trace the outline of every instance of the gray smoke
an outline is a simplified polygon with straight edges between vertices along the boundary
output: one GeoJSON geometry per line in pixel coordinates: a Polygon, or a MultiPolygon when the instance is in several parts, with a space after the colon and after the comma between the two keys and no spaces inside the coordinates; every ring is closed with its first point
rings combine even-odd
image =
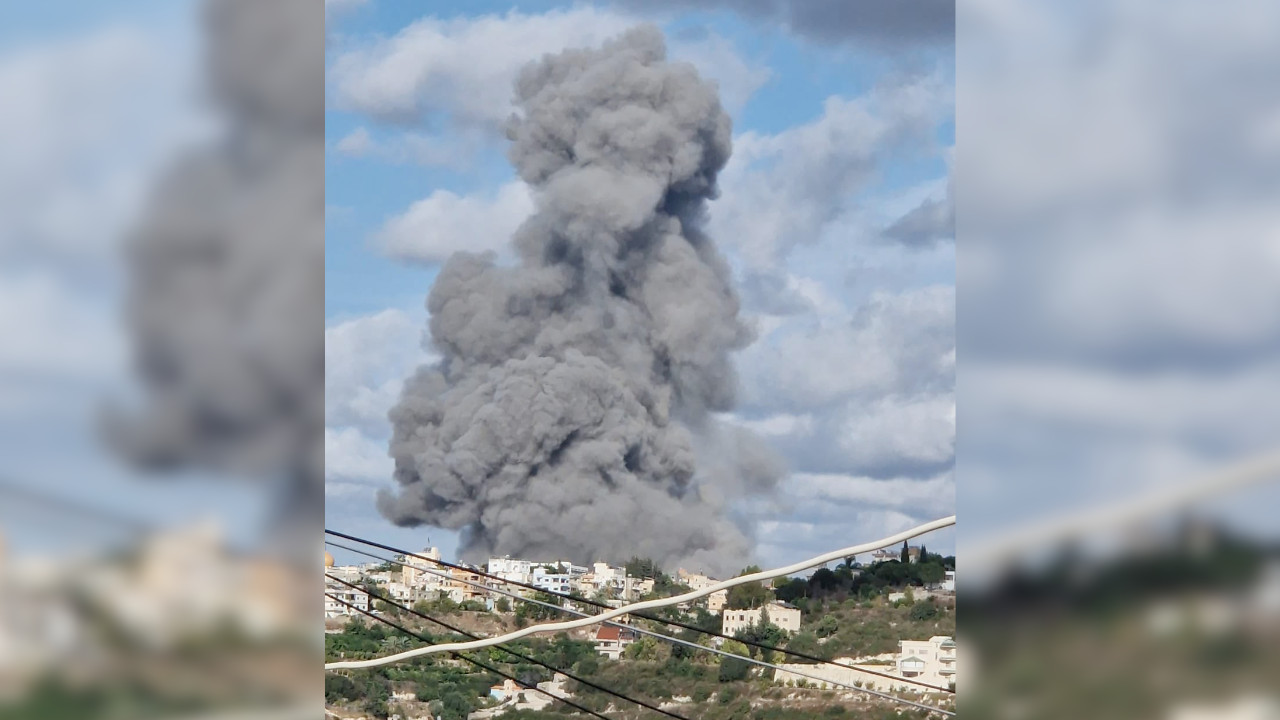
{"type": "Polygon", "coordinates": [[[226,122],[226,131],[216,142],[188,151],[165,173],[126,248],[130,284],[126,318],[142,388],[138,407],[112,411],[107,424],[108,437],[125,457],[143,467],[214,470],[261,481],[278,499],[277,527],[310,531],[305,548],[312,557],[323,508],[323,292],[324,224],[323,11],[311,0],[213,0],[206,5],[207,78],[211,97],[226,122]]]}
{"type": "Polygon", "coordinates": [[[712,85],[702,80],[691,65],[666,62],[663,38],[656,28],[642,26],[597,49],[565,51],[527,66],[515,85],[518,113],[509,121],[510,160],[536,195],[537,209],[512,238],[519,259],[514,267],[498,266],[491,254],[458,253],[445,264],[428,297],[431,337],[444,359],[409,379],[391,416],[398,491],[379,494],[380,512],[401,526],[424,524],[462,530],[464,556],[475,558],[491,553],[617,561],[638,554],[719,572],[740,567],[752,543],[729,519],[732,500],[770,490],[782,473],[776,457],[739,429],[723,427],[711,415],[734,407],[736,379],[730,355],[752,341],[725,261],[702,230],[705,202],[716,195],[716,177],[730,156],[731,124],[712,85]]]}

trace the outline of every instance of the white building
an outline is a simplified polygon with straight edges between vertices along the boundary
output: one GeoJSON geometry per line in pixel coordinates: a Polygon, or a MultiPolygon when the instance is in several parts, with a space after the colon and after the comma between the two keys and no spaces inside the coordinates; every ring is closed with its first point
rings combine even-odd
{"type": "Polygon", "coordinates": [[[801,620],[801,613],[799,609],[790,606],[775,602],[764,608],[737,610],[724,610],[722,616],[722,634],[733,636],[739,631],[760,623],[762,615],[767,615],[768,622],[790,633],[799,632],[801,620]]]}
{"type": "Polygon", "coordinates": [[[727,603],[727,590],[720,590],[707,595],[707,608],[710,613],[715,614],[721,613],[727,603]]]}
{"type": "Polygon", "coordinates": [[[429,583],[438,577],[424,571],[430,570],[438,572],[442,567],[432,561],[438,561],[443,559],[439,549],[435,547],[426,548],[415,554],[421,558],[411,555],[404,558],[404,564],[400,565],[401,575],[401,582],[410,587],[416,587],[429,583]]]}
{"type": "Polygon", "coordinates": [[[926,641],[901,641],[899,653],[896,663],[899,674],[905,678],[915,679],[933,685],[946,686],[956,681],[956,643],[950,636],[935,636],[926,641]]]}
{"type": "Polygon", "coordinates": [[[325,617],[329,618],[360,615],[360,611],[368,612],[371,608],[369,595],[363,591],[354,589],[330,579],[326,578],[325,583],[325,617]],[[347,603],[355,608],[342,604],[347,603]]]}
{"type": "Polygon", "coordinates": [[[695,591],[700,590],[715,584],[719,581],[704,574],[691,573],[682,568],[678,568],[677,573],[677,581],[695,591]]]}
{"type": "Polygon", "coordinates": [[[637,634],[633,629],[612,625],[603,625],[597,628],[595,636],[595,648],[598,653],[612,660],[616,660],[620,658],[625,649],[637,639],[637,634]]]}
{"type": "Polygon", "coordinates": [[[540,566],[533,569],[531,580],[531,584],[540,589],[552,593],[567,594],[571,592],[573,576],[568,573],[550,572],[544,567],[540,566]]]}
{"type": "Polygon", "coordinates": [[[956,574],[954,570],[945,571],[944,579],[940,585],[940,587],[943,591],[953,593],[955,592],[955,580],[956,574]]]}
{"type": "Polygon", "coordinates": [[[530,561],[513,559],[508,556],[501,558],[490,558],[486,565],[486,571],[490,574],[511,582],[527,583],[531,581],[534,563],[530,561]]]}

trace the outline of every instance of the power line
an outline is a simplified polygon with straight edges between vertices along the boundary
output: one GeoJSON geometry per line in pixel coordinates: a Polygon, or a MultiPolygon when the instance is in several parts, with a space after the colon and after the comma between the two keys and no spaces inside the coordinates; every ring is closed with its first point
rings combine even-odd
{"type": "MultiPolygon", "coordinates": [[[[379,560],[451,580],[526,602],[582,617],[587,617],[586,613],[530,598],[511,592],[462,579],[452,578],[444,573],[414,566],[394,559],[388,559],[368,552],[326,540],[325,544],[379,560]]],[[[816,661],[821,664],[842,668],[852,667],[800,652],[781,649],[764,643],[732,637],[719,632],[672,620],[639,613],[635,613],[636,617],[667,624],[728,640],[733,640],[768,651],[778,652],[816,661]]],[[[436,559],[392,548],[394,552],[461,569],[468,572],[574,601],[580,601],[599,607],[610,607],[601,603],[543,589],[517,581],[509,581],[486,572],[454,565],[436,559]]],[[[857,667],[859,672],[951,694],[956,693],[952,689],[865,668],[857,667]]],[[[629,629],[677,644],[686,644],[699,649],[708,649],[703,646],[666,635],[631,626],[629,629]]],[[[371,541],[362,541],[374,545],[385,547],[371,541]]],[[[605,624],[623,627],[614,622],[605,624]]]]}
{"type": "MultiPolygon", "coordinates": [[[[673,597],[628,605],[594,616],[586,616],[580,620],[536,625],[495,638],[467,643],[452,643],[426,647],[369,660],[328,663],[326,669],[371,667],[438,652],[472,649],[491,646],[537,633],[574,629],[604,622],[620,615],[627,614],[630,609],[660,607],[696,599],[721,589],[783,575],[842,557],[863,553],[893,544],[930,530],[954,524],[955,519],[953,515],[875,542],[843,549],[783,568],[755,573],[715,584],[705,589],[673,597]]],[[[827,684],[861,692],[895,702],[951,716],[956,713],[881,692],[766,662],[654,633],[648,633],[667,640],[764,667],[770,668],[827,684]]]]}
{"type": "Polygon", "coordinates": [[[341,667],[348,668],[371,667],[413,657],[449,651],[478,649],[522,638],[540,632],[566,631],[588,626],[639,610],[655,609],[692,601],[722,590],[748,583],[763,581],[791,574],[852,555],[861,554],[899,543],[921,534],[955,524],[955,516],[948,516],[878,540],[833,551],[787,566],[749,574],[717,583],[702,589],[675,596],[630,604],[581,619],[532,626],[497,637],[484,640],[424,647],[380,658],[326,665],[327,669],[341,667]]]}
{"type": "MultiPolygon", "coordinates": [[[[606,716],[572,701],[567,698],[555,695],[548,691],[535,685],[529,688],[516,677],[459,652],[450,651],[450,655],[511,681],[527,689],[532,689],[552,699],[563,703],[575,709],[602,720],[612,720],[606,716]]],[[[405,634],[430,644],[431,639],[387,619],[376,615],[370,611],[362,609],[329,593],[325,593],[325,596],[355,611],[387,625],[405,634]]]]}
{"type": "MultiPolygon", "coordinates": [[[[637,628],[631,628],[638,632],[703,651],[755,665],[793,674],[811,680],[867,694],[886,700],[953,717],[955,713],[936,707],[898,697],[891,694],[843,682],[798,670],[786,668],[766,661],[739,655],[716,648],[699,645],[690,641],[663,635],[637,628]]],[[[331,669],[340,663],[326,664],[326,670],[331,669]]],[[[565,611],[581,615],[572,610],[564,609],[565,611]]],[[[522,597],[526,602],[536,602],[522,597]]],[[[536,604],[549,605],[545,603],[536,604]]]]}
{"type": "MultiPolygon", "coordinates": [[[[624,626],[609,622],[603,624],[622,627],[672,643],[686,646],[698,651],[702,651],[789,673],[812,680],[868,694],[885,699],[947,714],[947,711],[899,698],[893,695],[846,683],[799,670],[787,668],[760,660],[727,652],[718,648],[703,646],[687,640],[666,635],[637,627],[624,626]]],[[[583,617],[588,617],[585,613],[530,598],[524,597],[512,592],[494,588],[484,588],[520,601],[526,602],[583,617]]],[[[327,541],[328,544],[377,559],[386,560],[379,556],[327,541]]],[[[419,567],[419,570],[444,577],[449,576],[419,567]]],[[[908,679],[890,675],[882,675],[896,681],[905,681],[908,679]]],[[[484,587],[468,581],[460,580],[463,584],[484,587]]],[[[847,668],[850,667],[830,662],[834,667],[847,668]]],[[[389,562],[401,565],[405,564],[393,560],[389,562]]],[[[335,580],[351,585],[334,576],[335,580]]],[[[863,668],[853,668],[863,673],[863,668]]]]}
{"type": "MultiPolygon", "coordinates": [[[[568,671],[558,669],[542,661],[515,651],[505,646],[497,646],[503,651],[523,661],[535,664],[562,675],[591,688],[678,720],[690,720],[684,716],[670,712],[643,700],[636,699],[597,684],[589,680],[575,675],[568,671]]],[[[371,597],[443,627],[457,634],[480,640],[479,636],[437,619],[387,598],[368,591],[358,585],[326,573],[326,577],[354,589],[361,590],[371,597]]]]}

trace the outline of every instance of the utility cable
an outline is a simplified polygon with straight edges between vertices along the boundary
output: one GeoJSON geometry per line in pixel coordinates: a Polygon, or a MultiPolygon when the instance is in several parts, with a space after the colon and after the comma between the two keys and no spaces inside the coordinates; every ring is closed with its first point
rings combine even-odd
{"type": "MultiPolygon", "coordinates": [[[[683,716],[663,709],[646,701],[634,698],[602,686],[565,670],[558,669],[547,663],[504,646],[498,646],[501,650],[523,661],[531,663],[560,674],[588,687],[678,720],[690,720],[683,716]]],[[[326,573],[326,577],[348,587],[365,593],[373,598],[423,619],[441,626],[457,634],[474,639],[481,639],[479,636],[401,604],[393,600],[370,592],[366,588],[326,573]]]]}
{"type": "MultiPolygon", "coordinates": [[[[355,611],[387,625],[405,634],[430,644],[431,639],[408,629],[394,622],[351,604],[329,593],[325,593],[325,596],[355,611]]],[[[467,662],[475,666],[511,681],[523,687],[524,683],[514,676],[461,653],[451,650],[449,655],[467,662]]],[[[612,720],[606,716],[563,697],[554,694],[535,685],[532,689],[552,699],[563,703],[575,709],[602,720],[612,720]]]]}
{"type": "MultiPolygon", "coordinates": [[[[603,624],[621,628],[626,628],[638,633],[648,635],[664,641],[692,648],[696,651],[702,651],[789,673],[812,680],[855,691],[862,692],[881,698],[947,714],[947,711],[930,706],[905,700],[892,695],[798,670],[787,668],[749,657],[735,654],[717,648],[700,645],[691,641],[666,635],[641,628],[609,622],[603,624]]],[[[524,597],[509,591],[491,589],[495,592],[525,602],[583,617],[588,617],[586,613],[534,599],[524,597]]],[[[386,559],[331,542],[326,543],[378,559],[386,559]]],[[[836,663],[830,663],[835,667],[865,672],[864,668],[854,668],[836,663]]],[[[346,585],[359,588],[358,586],[333,576],[327,576],[346,585]]],[[[884,677],[901,682],[909,680],[896,676],[883,674],[884,677]]],[[[448,576],[420,568],[416,568],[422,571],[440,575],[444,577],[448,576]]],[[[458,581],[471,585],[477,585],[466,581],[458,581]]],[[[360,588],[364,593],[368,591],[360,588]]]]}
{"type": "MultiPolygon", "coordinates": [[[[335,542],[326,540],[325,544],[359,554],[374,559],[401,566],[518,600],[586,618],[586,613],[521,595],[513,592],[450,576],[445,573],[411,565],[394,559],[390,559],[335,542]]],[[[762,649],[814,660],[820,663],[838,668],[848,668],[852,666],[793,651],[785,650],[766,644],[732,637],[719,632],[704,629],[691,625],[648,615],[636,614],[636,616],[656,622],[665,623],[728,640],[733,640],[762,649]]],[[[857,666],[859,672],[954,695],[952,689],[857,666]]],[[[706,647],[678,638],[632,626],[609,622],[603,623],[615,627],[623,627],[670,642],[689,645],[701,649],[706,647]]],[[[481,571],[467,570],[477,574],[504,582],[502,578],[481,571]]],[[[548,591],[548,594],[580,602],[577,597],[548,591]]],[[[443,562],[422,556],[392,549],[404,555],[422,558],[434,562],[443,562]]],[[[590,604],[600,607],[609,606],[587,600],[590,604]]],[[[523,586],[527,584],[512,581],[512,584],[523,586]]],[[[537,586],[528,585],[532,590],[537,586]]]]}

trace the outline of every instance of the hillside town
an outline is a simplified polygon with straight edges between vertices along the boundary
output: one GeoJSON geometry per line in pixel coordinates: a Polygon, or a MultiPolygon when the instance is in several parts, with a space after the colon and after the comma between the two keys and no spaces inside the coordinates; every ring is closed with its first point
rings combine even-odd
{"type": "MultiPolygon", "coordinates": [[[[675,657],[685,657],[720,674],[721,683],[768,677],[770,685],[799,692],[831,690],[849,694],[848,687],[938,695],[956,686],[957,647],[954,638],[954,559],[937,556],[920,547],[907,547],[866,557],[866,565],[851,558],[833,570],[821,568],[811,576],[735,586],[673,608],[666,616],[712,632],[697,640],[706,653],[681,651],[656,638],[677,631],[646,619],[624,615],[609,623],[569,633],[561,641],[541,636],[532,647],[550,649],[566,642],[595,658],[591,663],[581,658],[574,668],[602,672],[611,665],[623,672],[666,658],[665,669],[675,657]],[[752,653],[743,642],[755,640],[808,655],[809,659],[766,652],[777,668],[764,672],[747,666],[725,673],[735,655],[752,653]],[[864,630],[876,635],[875,643],[864,640],[864,630]]],[[[360,657],[355,639],[379,627],[366,616],[391,616],[401,623],[416,620],[409,608],[490,635],[528,623],[566,619],[554,606],[582,613],[599,611],[597,605],[619,607],[629,603],[706,589],[721,581],[707,574],[679,568],[669,576],[650,561],[634,558],[621,567],[598,561],[586,567],[563,559],[490,558],[482,565],[444,563],[440,550],[433,547],[386,562],[340,565],[326,552],[326,629],[331,659],[360,657]]],[[[521,686],[509,679],[493,685],[467,716],[478,720],[514,711],[541,711],[548,700],[535,689],[544,685],[568,696],[585,689],[556,673],[521,686]]],[[[387,692],[400,694],[403,717],[428,717],[427,705],[413,701],[415,687],[392,684],[387,692]]],[[[365,717],[337,691],[331,699],[350,713],[334,710],[335,717],[365,717]]]]}

